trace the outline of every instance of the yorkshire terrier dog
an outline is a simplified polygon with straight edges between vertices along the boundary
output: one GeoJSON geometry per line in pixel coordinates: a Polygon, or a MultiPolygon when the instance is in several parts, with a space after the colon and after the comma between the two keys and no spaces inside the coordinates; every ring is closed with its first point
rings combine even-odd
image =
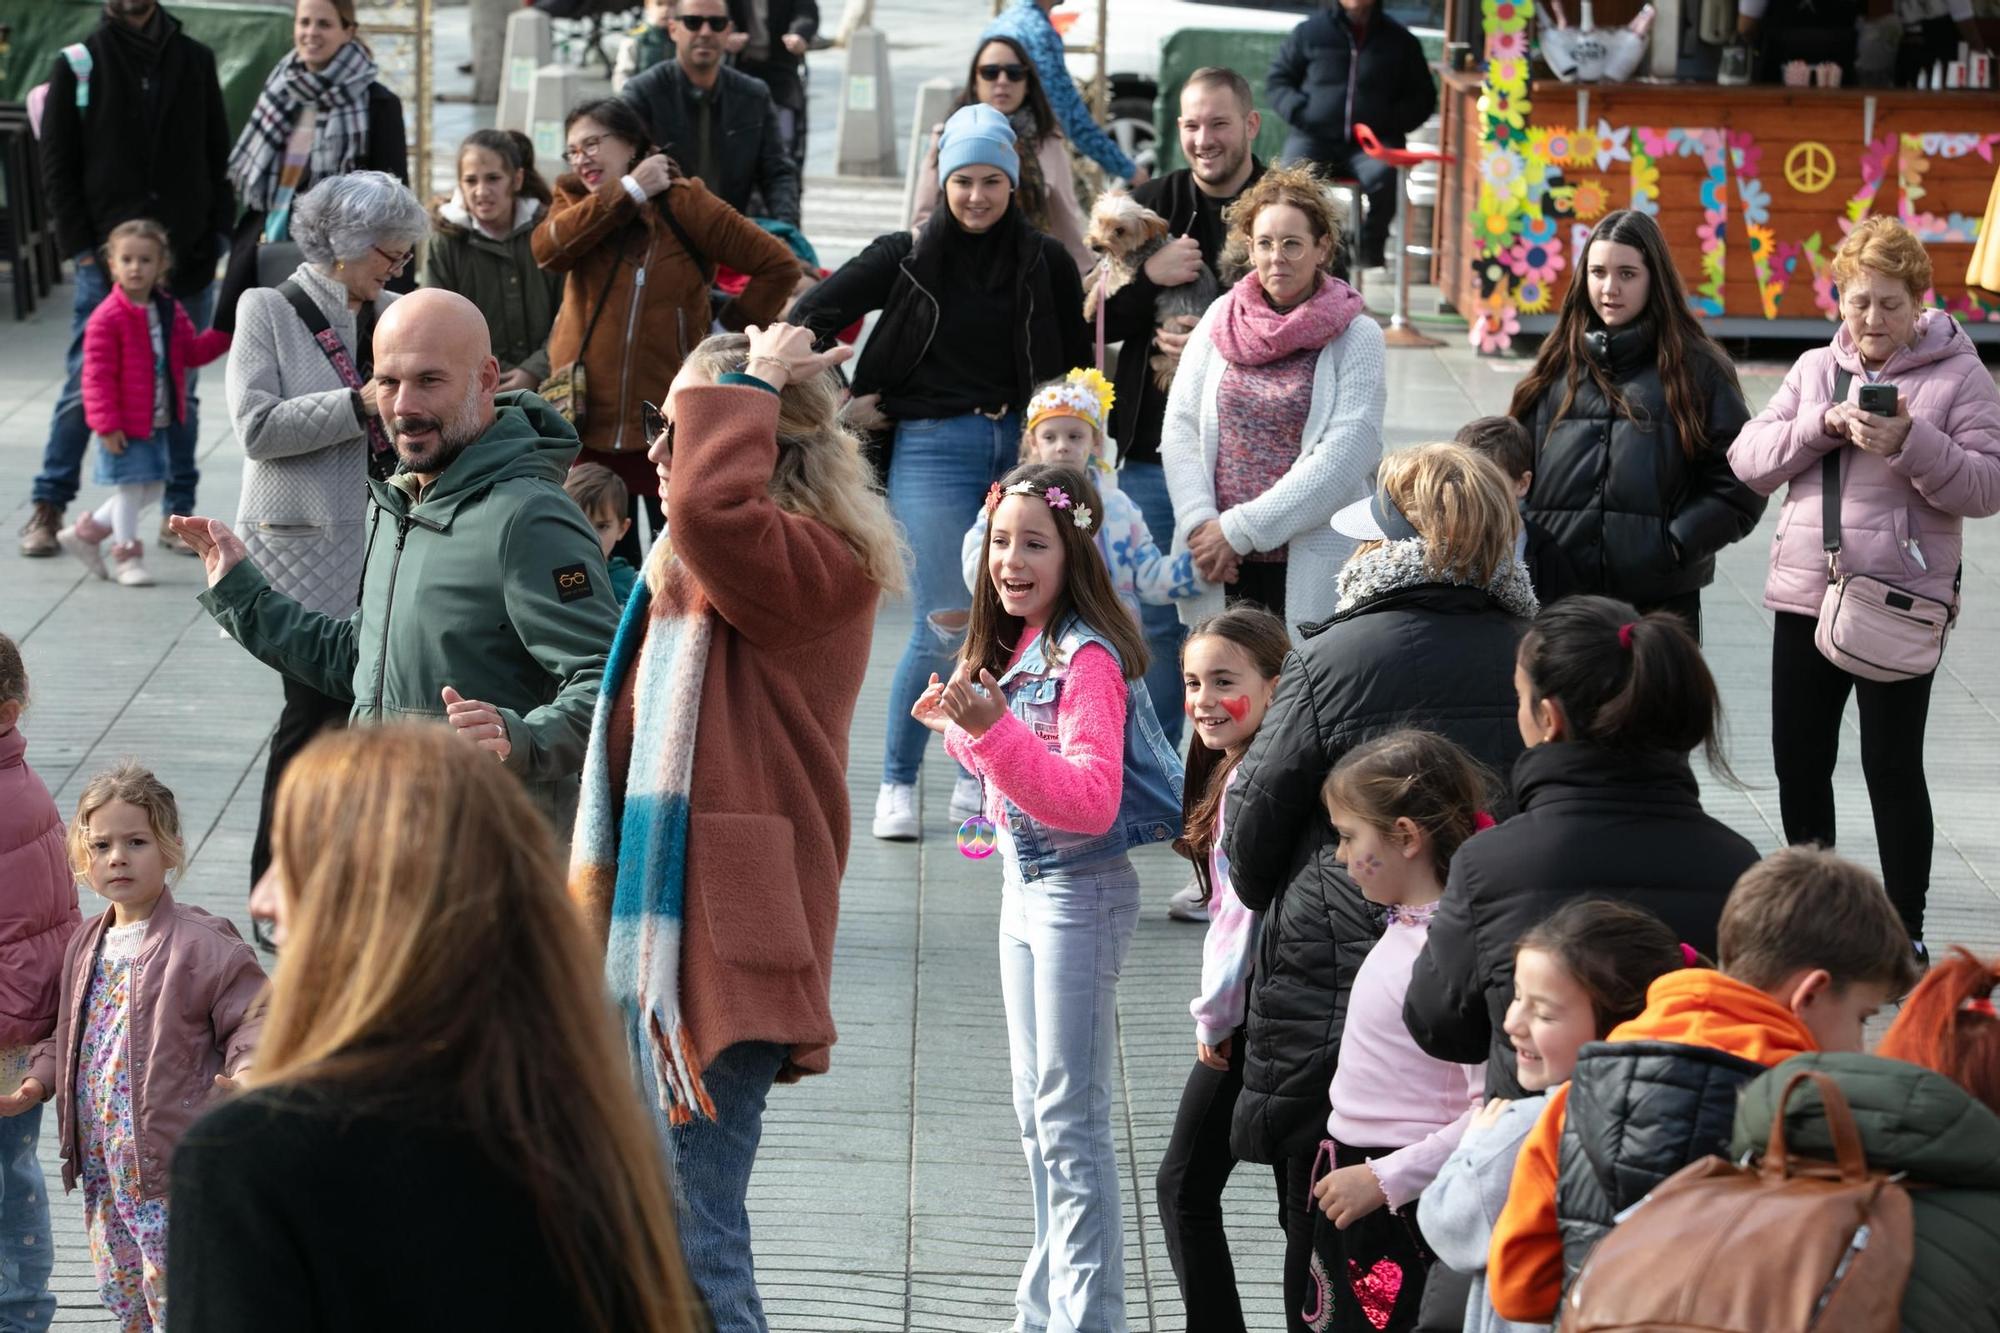
{"type": "MultiPolygon", "coordinates": [[[[1086,280],[1085,319],[1094,320],[1098,300],[1115,294],[1131,282],[1145,263],[1170,240],[1168,222],[1157,213],[1137,203],[1127,192],[1102,193],[1092,210],[1084,243],[1101,258],[1097,270],[1086,280]]],[[[1162,324],[1173,316],[1201,317],[1220,294],[1220,284],[1214,270],[1204,263],[1196,277],[1183,285],[1161,289],[1155,301],[1155,320],[1162,324]]],[[[1157,351],[1150,360],[1157,386],[1164,390],[1171,384],[1177,362],[1157,351]]]]}

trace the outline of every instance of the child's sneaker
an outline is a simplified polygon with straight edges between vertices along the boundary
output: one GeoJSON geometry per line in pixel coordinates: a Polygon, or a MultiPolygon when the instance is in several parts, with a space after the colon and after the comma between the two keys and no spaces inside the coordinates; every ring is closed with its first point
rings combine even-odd
{"type": "Polygon", "coordinates": [[[56,542],[61,549],[79,561],[99,580],[110,578],[101,548],[105,539],[111,535],[109,528],[97,523],[95,516],[87,512],[78,518],[77,522],[60,530],[56,535],[56,542]]]}
{"type": "Polygon", "coordinates": [[[950,817],[961,821],[982,814],[984,795],[981,780],[976,776],[961,772],[956,779],[948,808],[950,817]]]}
{"type": "Polygon", "coordinates": [[[117,544],[112,547],[112,559],[115,570],[114,580],[122,586],[131,587],[153,586],[156,581],[143,564],[143,543],[136,540],[128,544],[117,544]]]}

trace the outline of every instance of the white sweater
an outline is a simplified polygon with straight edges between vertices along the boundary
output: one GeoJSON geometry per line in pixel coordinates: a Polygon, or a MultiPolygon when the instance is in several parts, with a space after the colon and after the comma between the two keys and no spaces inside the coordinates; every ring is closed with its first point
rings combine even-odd
{"type": "MultiPolygon", "coordinates": [[[[1220,447],[1216,395],[1227,363],[1212,344],[1211,326],[1228,298],[1226,294],[1208,309],[1188,340],[1171,389],[1163,424],[1160,454],[1175,513],[1174,552],[1186,549],[1188,535],[1203,522],[1218,518],[1223,535],[1240,555],[1287,546],[1286,619],[1292,631],[1331,616],[1337,600],[1336,574],[1356,544],[1328,527],[1336,510],[1368,495],[1381,454],[1386,391],[1383,335],[1372,319],[1360,316],[1321,350],[1315,370],[1312,401],[1297,458],[1283,478],[1261,496],[1222,513],[1217,508],[1214,479],[1220,447]]],[[[1179,603],[1181,619],[1191,625],[1224,609],[1224,589],[1219,587],[1179,603]]]]}

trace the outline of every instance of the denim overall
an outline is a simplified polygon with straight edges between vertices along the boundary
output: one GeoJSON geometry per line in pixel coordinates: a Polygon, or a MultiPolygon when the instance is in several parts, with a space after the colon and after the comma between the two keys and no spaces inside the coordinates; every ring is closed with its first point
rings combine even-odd
{"type": "MultiPolygon", "coordinates": [[[[1001,843],[1005,873],[999,935],[1000,966],[1008,1025],[1014,1101],[1032,1184],[1035,1240],[1017,1289],[1018,1333],[1126,1333],[1121,1200],[1110,1111],[1116,1032],[1115,987],[1136,926],[1140,904],[1138,876],[1126,853],[1133,846],[1168,840],[1179,826],[1183,782],[1181,761],[1164,738],[1143,681],[1132,681],[1127,703],[1121,803],[1114,826],[1102,835],[1062,831],[1028,816],[1009,800],[1001,843]]],[[[1054,748],[1064,667],[1049,664],[1044,646],[1053,636],[1065,666],[1086,643],[1117,651],[1096,632],[1074,619],[1034,642],[999,681],[1011,711],[1054,748]]]]}

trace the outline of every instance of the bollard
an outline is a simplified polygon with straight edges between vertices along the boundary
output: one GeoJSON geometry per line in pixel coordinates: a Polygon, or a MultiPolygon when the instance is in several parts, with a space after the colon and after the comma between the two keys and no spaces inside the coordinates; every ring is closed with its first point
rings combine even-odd
{"type": "Polygon", "coordinates": [[[835,168],[838,175],[893,177],[897,167],[894,141],[893,100],[886,36],[874,27],[862,26],[852,34],[846,52],[846,68],[839,103],[835,168]]]}
{"type": "Polygon", "coordinates": [[[907,162],[903,214],[905,227],[912,225],[915,211],[917,185],[929,153],[932,132],[949,114],[958,86],[951,79],[940,77],[924,81],[917,89],[912,123],[909,158],[907,162]]]}
{"type": "Polygon", "coordinates": [[[553,59],[551,20],[546,13],[532,8],[520,8],[507,18],[495,126],[504,130],[529,130],[530,102],[537,71],[553,59]]]}
{"type": "Polygon", "coordinates": [[[572,66],[550,63],[534,72],[527,110],[526,132],[533,143],[537,162],[550,165],[552,175],[564,169],[559,165],[564,148],[563,122],[566,111],[580,99],[579,88],[581,72],[572,66]]]}
{"type": "Polygon", "coordinates": [[[470,0],[470,26],[472,41],[473,87],[472,99],[475,104],[484,105],[497,103],[503,84],[505,47],[508,16],[520,8],[513,0],[470,0]]]}

